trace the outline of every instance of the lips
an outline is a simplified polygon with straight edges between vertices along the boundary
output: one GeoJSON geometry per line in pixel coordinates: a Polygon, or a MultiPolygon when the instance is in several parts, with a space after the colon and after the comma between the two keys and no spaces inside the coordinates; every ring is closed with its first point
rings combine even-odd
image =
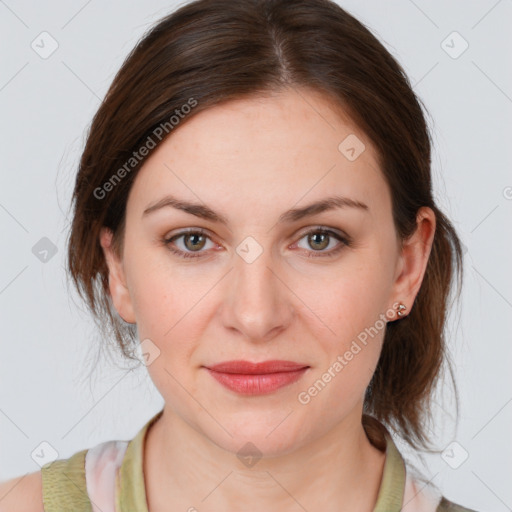
{"type": "Polygon", "coordinates": [[[308,370],[309,366],[297,362],[277,360],[254,363],[247,361],[238,360],[225,362],[208,367],[207,370],[214,379],[228,389],[242,395],[253,395],[268,394],[293,383],[300,379],[304,374],[308,370]]]}
{"type": "Polygon", "coordinates": [[[277,360],[273,360],[257,363],[241,360],[237,360],[233,361],[229,361],[210,366],[207,367],[211,370],[223,373],[237,374],[258,375],[274,373],[287,372],[295,371],[309,367],[307,365],[291,361],[277,360]]]}

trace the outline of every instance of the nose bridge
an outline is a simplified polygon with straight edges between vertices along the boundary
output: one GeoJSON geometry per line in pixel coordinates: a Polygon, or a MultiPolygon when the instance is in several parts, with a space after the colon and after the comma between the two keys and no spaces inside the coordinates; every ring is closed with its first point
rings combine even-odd
{"type": "Polygon", "coordinates": [[[272,250],[268,247],[264,247],[252,237],[247,237],[236,249],[237,254],[234,260],[234,268],[231,274],[230,298],[225,305],[225,315],[224,320],[228,326],[235,327],[253,341],[264,340],[270,333],[282,329],[288,322],[289,305],[286,296],[286,288],[278,276],[272,256],[272,250]]]}

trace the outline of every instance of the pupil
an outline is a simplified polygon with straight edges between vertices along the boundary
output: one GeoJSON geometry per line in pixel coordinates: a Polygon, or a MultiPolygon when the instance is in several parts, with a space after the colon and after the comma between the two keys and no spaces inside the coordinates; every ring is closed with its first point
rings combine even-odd
{"type": "MultiPolygon", "coordinates": [[[[188,235],[188,240],[192,239],[202,239],[203,237],[202,235],[198,235],[192,234],[194,235],[188,235]]],[[[191,243],[191,247],[189,247],[190,249],[199,248],[197,247],[201,248],[200,242],[198,246],[197,244],[197,240],[196,241],[191,243]]],[[[189,245],[188,243],[187,245],[189,245]]]]}
{"type": "Polygon", "coordinates": [[[326,247],[325,243],[323,243],[327,237],[327,235],[322,233],[316,233],[318,234],[314,234],[309,237],[313,240],[313,244],[319,244],[322,246],[319,248],[324,248],[326,247]],[[323,237],[323,240],[317,240],[316,237],[323,237]]]}

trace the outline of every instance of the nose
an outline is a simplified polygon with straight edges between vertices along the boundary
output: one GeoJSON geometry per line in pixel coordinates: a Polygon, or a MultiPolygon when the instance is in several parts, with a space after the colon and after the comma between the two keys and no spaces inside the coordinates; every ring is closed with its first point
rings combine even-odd
{"type": "Polygon", "coordinates": [[[265,250],[253,261],[245,259],[237,254],[234,259],[234,267],[227,277],[228,283],[225,290],[225,297],[222,310],[222,320],[226,328],[237,331],[239,335],[254,343],[269,341],[288,327],[293,317],[293,306],[290,300],[292,293],[286,284],[284,276],[279,274],[279,269],[273,264],[270,250],[265,250]]]}

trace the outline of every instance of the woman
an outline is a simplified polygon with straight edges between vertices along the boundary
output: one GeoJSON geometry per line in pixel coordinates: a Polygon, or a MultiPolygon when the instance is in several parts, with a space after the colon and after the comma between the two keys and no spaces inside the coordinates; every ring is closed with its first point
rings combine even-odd
{"type": "Polygon", "coordinates": [[[140,341],[141,358],[166,404],[130,441],[109,441],[44,466],[7,498],[29,510],[163,511],[168,510],[209,511],[399,511],[470,510],[448,500],[405,463],[390,434],[393,430],[413,447],[427,449],[431,443],[426,433],[431,397],[446,360],[444,325],[454,277],[462,275],[461,245],[453,226],[434,203],[430,171],[430,138],[420,103],[401,67],[363,25],[330,0],[196,0],[160,21],[138,44],[122,66],[93,121],[81,160],[73,197],[74,210],[68,257],[70,275],[103,329],[112,331],[125,356],[133,359],[140,341]]]}

